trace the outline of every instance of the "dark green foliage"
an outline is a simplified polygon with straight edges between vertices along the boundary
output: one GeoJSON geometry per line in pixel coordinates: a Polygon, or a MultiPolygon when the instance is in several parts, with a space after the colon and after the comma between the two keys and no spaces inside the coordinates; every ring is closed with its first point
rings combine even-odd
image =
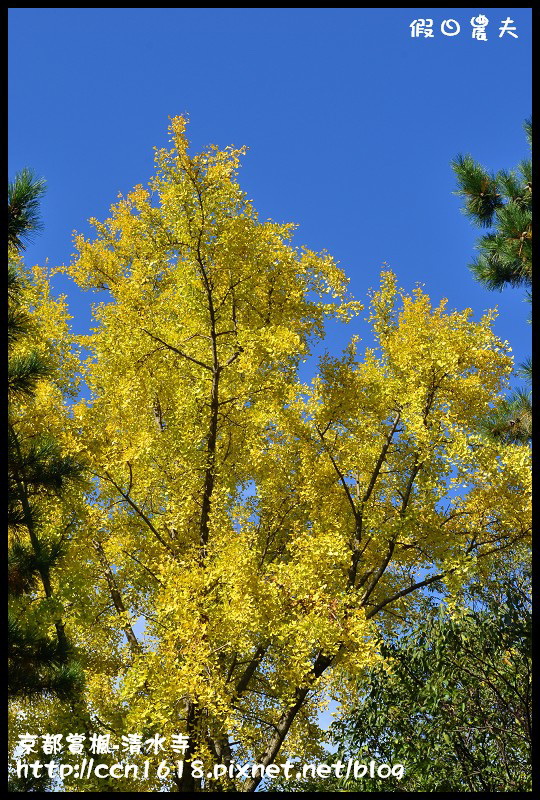
{"type": "Polygon", "coordinates": [[[517,373],[522,377],[524,377],[530,384],[532,381],[532,360],[529,356],[521,365],[517,373]]]}
{"type": "MultiPolygon", "coordinates": [[[[38,352],[32,352],[22,356],[13,356],[8,363],[8,390],[11,395],[22,394],[32,394],[38,381],[42,378],[50,374],[50,368],[48,362],[38,352]]],[[[16,333],[11,329],[11,339],[14,340],[16,333]]],[[[13,316],[17,317],[16,310],[13,316]]]]}
{"type": "Polygon", "coordinates": [[[8,292],[8,344],[13,345],[17,339],[29,333],[31,326],[30,318],[28,314],[20,308],[18,300],[22,287],[21,277],[14,261],[8,258],[8,282],[7,286],[8,292]]]}
{"type": "Polygon", "coordinates": [[[514,573],[502,585],[473,586],[470,590],[470,608],[463,616],[454,618],[443,608],[426,608],[425,620],[416,626],[385,639],[382,649],[389,672],[382,666],[373,667],[358,686],[358,705],[332,726],[333,740],[339,749],[327,761],[355,759],[362,763],[404,764],[404,778],[367,778],[345,782],[330,778],[309,784],[281,783],[282,791],[359,791],[457,792],[466,791],[493,792],[530,791],[531,735],[531,608],[526,579],[514,573]]]}
{"type": "MultiPolygon", "coordinates": [[[[489,173],[469,155],[465,156],[460,155],[451,164],[458,180],[459,189],[454,193],[465,198],[464,213],[476,226],[493,229],[478,239],[476,247],[480,254],[469,266],[474,275],[487,289],[499,291],[508,286],[526,286],[529,301],[532,281],[532,159],[521,162],[516,171],[501,170],[497,174],[489,173]]],[[[530,393],[517,390],[482,425],[483,434],[510,443],[524,443],[532,441],[532,399],[530,393]]],[[[521,372],[530,383],[532,377],[531,360],[521,366],[521,372]]],[[[532,124],[528,120],[524,126],[529,145],[532,146],[532,124]]]]}
{"type": "Polygon", "coordinates": [[[24,303],[25,280],[18,259],[18,252],[27,238],[39,228],[38,203],[44,191],[44,181],[36,179],[30,170],[23,170],[8,187],[8,232],[9,244],[8,267],[8,520],[11,536],[8,552],[8,588],[11,608],[8,629],[9,697],[28,698],[37,695],[52,695],[63,700],[76,695],[82,687],[82,673],[74,659],[60,619],[56,619],[52,630],[43,631],[28,620],[26,610],[39,596],[38,589],[50,600],[53,594],[51,572],[63,553],[69,526],[52,541],[41,534],[41,504],[48,495],[61,495],[68,482],[79,479],[83,470],[74,458],[63,453],[55,439],[45,432],[27,433],[20,428],[22,403],[31,399],[40,381],[52,377],[54,372],[52,359],[35,349],[16,347],[35,335],[35,325],[24,303]]]}
{"type": "Polygon", "coordinates": [[[479,226],[488,227],[492,226],[495,212],[504,205],[495,176],[488,174],[484,168],[473,160],[470,155],[463,156],[459,155],[451,164],[459,180],[460,188],[456,194],[466,197],[466,204],[464,210],[465,215],[479,226]]]}
{"type": "Polygon", "coordinates": [[[70,700],[75,694],[83,688],[83,674],[78,664],[71,660],[66,662],[66,655],[63,647],[57,638],[44,636],[37,630],[29,628],[10,617],[8,621],[8,658],[10,662],[17,665],[17,669],[10,670],[8,678],[8,694],[12,697],[30,697],[37,694],[53,694],[61,700],[70,700]]]}
{"type": "Polygon", "coordinates": [[[510,444],[517,443],[528,443],[532,436],[532,401],[530,392],[518,389],[513,392],[509,399],[503,401],[496,410],[486,417],[482,422],[482,429],[486,435],[506,442],[510,444]]]}
{"type": "Polygon", "coordinates": [[[60,493],[67,481],[75,479],[80,476],[81,470],[80,464],[71,456],[63,455],[56,441],[48,435],[44,434],[32,437],[28,442],[22,442],[12,433],[14,439],[10,462],[10,476],[13,481],[12,488],[16,498],[19,487],[23,484],[28,488],[28,494],[32,496],[49,492],[60,493]]]}
{"type": "MultiPolygon", "coordinates": [[[[480,256],[469,266],[476,278],[490,290],[501,290],[507,286],[530,286],[532,282],[532,169],[530,160],[522,162],[516,171],[509,172],[502,170],[496,174],[489,173],[469,155],[460,155],[451,163],[460,187],[455,193],[465,198],[464,213],[476,226],[493,229],[480,237],[476,246],[480,256]]],[[[526,123],[528,137],[531,131],[530,123],[526,123]]]]}
{"type": "Polygon", "coordinates": [[[32,238],[33,234],[42,228],[39,216],[39,203],[45,192],[45,179],[37,178],[33,171],[24,167],[16,176],[14,180],[8,184],[8,244],[20,251],[25,249],[24,242],[32,238]]]}
{"type": "Polygon", "coordinates": [[[24,776],[24,774],[19,777],[13,772],[8,778],[7,792],[15,792],[41,792],[39,793],[55,791],[52,787],[52,782],[46,770],[41,777],[37,778],[30,772],[28,776],[24,776]]]}

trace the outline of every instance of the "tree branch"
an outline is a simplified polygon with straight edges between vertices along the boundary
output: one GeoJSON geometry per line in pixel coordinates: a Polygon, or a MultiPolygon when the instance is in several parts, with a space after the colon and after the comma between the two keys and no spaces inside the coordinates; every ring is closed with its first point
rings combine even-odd
{"type": "Polygon", "coordinates": [[[159,337],[153,334],[146,329],[142,328],[143,332],[144,332],[154,340],[158,342],[171,351],[200,366],[211,372],[213,371],[212,367],[197,359],[185,353],[185,352],[166,342],[159,337]]]}

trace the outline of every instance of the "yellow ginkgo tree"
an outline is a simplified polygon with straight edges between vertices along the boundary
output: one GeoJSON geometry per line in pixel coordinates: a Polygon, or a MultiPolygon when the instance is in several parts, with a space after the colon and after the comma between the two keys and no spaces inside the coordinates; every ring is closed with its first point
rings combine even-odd
{"type": "MultiPolygon", "coordinates": [[[[322,757],[318,712],[328,696],[345,699],[358,674],[378,658],[376,627],[413,612],[415,593],[430,585],[447,588],[449,603],[468,576],[486,571],[507,553],[526,553],[529,530],[529,448],[483,440],[475,431],[487,410],[496,404],[512,365],[506,346],[492,333],[492,314],[473,322],[472,312],[433,307],[421,289],[405,296],[388,269],[370,300],[375,346],[359,357],[356,337],[340,357],[324,356],[312,385],[302,385],[297,372],[330,317],[350,322],[362,307],[347,294],[347,278],[330,256],[292,246],[293,226],[260,220],[235,179],[242,150],[210,148],[196,156],[189,154],[183,117],[172,119],[172,149],[156,151],[157,173],[147,190],[139,186],[113,206],[109,220],[94,223],[95,237],[77,239],[78,255],[66,271],[82,288],[107,289],[110,299],[95,308],[96,327],[83,343],[91,352],[85,375],[92,397],[75,407],[71,423],[94,483],[60,591],[72,640],[85,652],[87,709],[96,726],[119,737],[135,733],[187,736],[184,773],[142,782],[116,781],[114,790],[173,791],[256,791],[261,772],[238,774],[235,765],[322,757]],[[195,761],[227,765],[227,774],[215,779],[188,768],[195,761]]],[[[66,781],[71,791],[100,791],[98,782],[66,781]]]]}

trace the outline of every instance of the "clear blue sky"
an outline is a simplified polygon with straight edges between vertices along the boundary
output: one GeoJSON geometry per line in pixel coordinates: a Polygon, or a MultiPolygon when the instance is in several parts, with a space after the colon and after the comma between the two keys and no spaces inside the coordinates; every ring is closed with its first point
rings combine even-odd
{"type": "MultiPolygon", "coordinates": [[[[451,308],[473,307],[477,318],[485,308],[499,305],[496,331],[512,345],[518,363],[530,352],[529,308],[520,289],[491,294],[475,282],[467,268],[478,233],[462,215],[449,162],[458,152],[468,152],[490,169],[511,168],[529,154],[521,123],[531,114],[531,9],[490,8],[410,9],[309,9],[287,8],[222,9],[12,8],[9,13],[10,176],[25,165],[47,178],[48,190],[42,208],[44,231],[27,250],[26,263],[66,264],[73,253],[72,230],[88,232],[88,217],[105,218],[111,203],[138,183],[146,183],[153,171],[153,147],[168,145],[168,117],[187,113],[191,120],[189,133],[195,152],[208,144],[249,146],[239,180],[263,218],[299,223],[296,243],[329,251],[349,274],[353,293],[363,300],[368,289],[377,284],[381,264],[387,261],[407,290],[422,281],[434,301],[448,296],[451,308]],[[434,37],[411,38],[410,22],[420,18],[433,18],[434,37]],[[470,19],[481,13],[488,17],[487,42],[472,40],[470,19]],[[440,27],[444,19],[456,19],[462,27],[458,36],[444,36],[440,27]],[[500,25],[509,15],[519,37],[499,36],[500,25]]],[[[66,278],[58,277],[55,289],[68,293],[75,332],[88,332],[92,295],[83,295],[66,278]]],[[[326,346],[335,353],[353,332],[366,333],[363,324],[331,330],[326,346]]]]}

